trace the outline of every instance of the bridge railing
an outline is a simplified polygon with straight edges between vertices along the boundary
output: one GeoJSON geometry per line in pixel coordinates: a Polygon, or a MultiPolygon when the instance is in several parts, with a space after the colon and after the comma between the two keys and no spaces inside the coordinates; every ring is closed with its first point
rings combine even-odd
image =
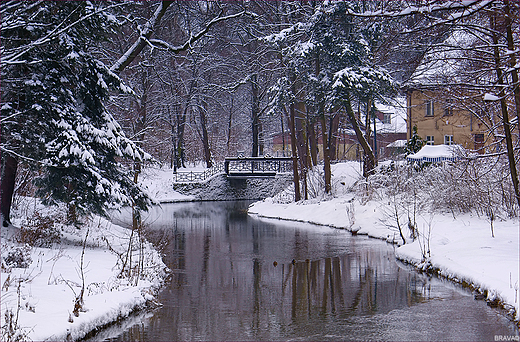
{"type": "Polygon", "coordinates": [[[178,171],[174,173],[175,177],[175,182],[181,183],[200,182],[204,181],[209,178],[215,175],[220,173],[224,173],[224,163],[215,163],[211,168],[200,171],[178,171]]]}
{"type": "Polygon", "coordinates": [[[225,158],[224,167],[224,172],[229,175],[234,173],[255,175],[253,174],[283,173],[292,171],[293,161],[292,157],[255,157],[243,158],[240,157],[236,158],[225,158]]]}

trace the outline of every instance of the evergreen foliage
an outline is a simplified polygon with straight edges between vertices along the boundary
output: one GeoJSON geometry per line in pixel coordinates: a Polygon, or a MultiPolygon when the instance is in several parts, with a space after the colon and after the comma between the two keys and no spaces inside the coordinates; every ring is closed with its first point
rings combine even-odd
{"type": "Polygon", "coordinates": [[[136,205],[144,209],[148,202],[147,196],[131,181],[120,161],[125,158],[141,161],[149,157],[135,144],[126,138],[119,125],[105,107],[110,91],[131,92],[115,74],[96,57],[97,47],[101,40],[117,27],[115,18],[107,9],[114,5],[102,2],[37,2],[3,3],[2,48],[7,57],[2,64],[2,159],[6,152],[29,163],[39,171],[35,183],[38,187],[38,193],[48,205],[64,201],[80,212],[106,214],[106,210],[113,205],[136,205]]]}
{"type": "Polygon", "coordinates": [[[425,144],[424,140],[422,140],[419,135],[418,137],[417,130],[417,126],[413,126],[411,138],[408,140],[405,148],[405,155],[407,156],[419,152],[421,149],[425,144]]]}

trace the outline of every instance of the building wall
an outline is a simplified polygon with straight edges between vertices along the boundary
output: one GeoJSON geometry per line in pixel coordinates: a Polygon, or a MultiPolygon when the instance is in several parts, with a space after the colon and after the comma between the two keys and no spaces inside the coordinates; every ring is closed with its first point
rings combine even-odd
{"type": "Polygon", "coordinates": [[[408,131],[407,137],[410,138],[412,126],[416,126],[418,135],[426,141],[428,136],[433,137],[434,145],[445,144],[445,135],[453,136],[453,144],[459,144],[468,149],[477,149],[483,146],[479,141],[479,134],[485,134],[486,127],[465,109],[455,99],[451,99],[444,91],[418,90],[412,90],[408,92],[409,118],[408,131]],[[433,113],[428,108],[428,102],[433,101],[433,113]]]}
{"type": "MultiPolygon", "coordinates": [[[[361,147],[358,143],[356,136],[354,134],[338,133],[336,155],[332,160],[359,160],[363,152],[361,147]]],[[[386,146],[398,140],[406,139],[406,133],[377,133],[378,159],[383,159],[393,157],[396,153],[395,149],[387,149],[386,146]]],[[[272,148],[274,156],[283,156],[282,148],[283,146],[281,134],[274,136],[273,141],[272,148]]],[[[287,133],[285,136],[285,155],[287,156],[291,155],[290,137],[287,133]]],[[[319,160],[323,160],[323,149],[321,135],[318,138],[318,156],[319,160]]],[[[372,138],[369,144],[373,144],[372,138]]]]}

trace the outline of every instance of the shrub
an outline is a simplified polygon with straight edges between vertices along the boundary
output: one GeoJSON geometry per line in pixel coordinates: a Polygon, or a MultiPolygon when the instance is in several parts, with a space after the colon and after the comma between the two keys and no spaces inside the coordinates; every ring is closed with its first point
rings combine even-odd
{"type": "Polygon", "coordinates": [[[32,262],[32,258],[30,256],[30,247],[28,245],[21,247],[15,247],[9,251],[3,261],[5,266],[9,267],[18,268],[28,268],[32,262]]]}
{"type": "Polygon", "coordinates": [[[36,211],[33,216],[34,217],[29,218],[26,224],[21,227],[17,241],[21,243],[36,247],[49,247],[56,243],[60,242],[61,238],[61,232],[56,228],[54,219],[48,217],[42,216],[36,211]]]}

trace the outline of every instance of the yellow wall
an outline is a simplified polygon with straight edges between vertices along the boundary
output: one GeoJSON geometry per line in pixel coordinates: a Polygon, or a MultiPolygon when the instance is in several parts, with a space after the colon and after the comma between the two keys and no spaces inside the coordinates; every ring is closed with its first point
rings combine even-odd
{"type": "Polygon", "coordinates": [[[412,121],[409,125],[408,134],[408,139],[410,136],[410,127],[417,126],[417,133],[422,139],[426,140],[426,136],[434,136],[434,145],[444,144],[444,135],[453,135],[453,140],[454,144],[459,144],[468,149],[476,149],[474,138],[474,134],[485,133],[486,129],[484,125],[468,111],[463,109],[463,106],[454,99],[449,104],[450,98],[447,93],[440,91],[437,92],[414,90],[408,93],[409,99],[409,115],[412,121]],[[426,116],[426,101],[434,100],[434,116],[426,116]],[[446,107],[451,107],[453,115],[446,115],[445,110],[446,107]]]}

